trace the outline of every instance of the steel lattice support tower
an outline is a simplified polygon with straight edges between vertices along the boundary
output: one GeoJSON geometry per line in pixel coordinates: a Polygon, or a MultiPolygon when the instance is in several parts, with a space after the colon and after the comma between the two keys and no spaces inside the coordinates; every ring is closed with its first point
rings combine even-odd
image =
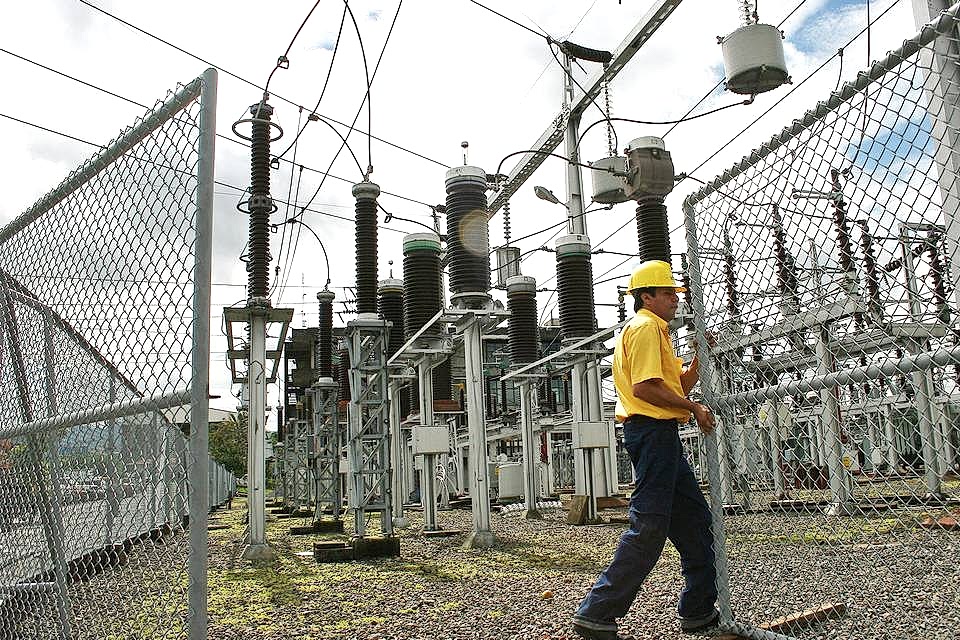
{"type": "Polygon", "coordinates": [[[362,314],[359,318],[347,324],[347,344],[351,366],[350,371],[351,398],[349,408],[347,442],[350,465],[351,507],[354,511],[355,535],[361,537],[365,536],[367,513],[379,512],[381,516],[381,528],[384,535],[393,536],[392,509],[392,473],[389,425],[389,377],[387,368],[389,323],[371,314],[362,314]]]}
{"type": "Polygon", "coordinates": [[[314,524],[321,523],[325,511],[329,510],[334,521],[341,520],[342,494],[339,472],[342,438],[337,404],[338,384],[328,377],[321,377],[310,390],[313,400],[314,448],[311,463],[315,486],[316,499],[314,517],[314,524]]]}

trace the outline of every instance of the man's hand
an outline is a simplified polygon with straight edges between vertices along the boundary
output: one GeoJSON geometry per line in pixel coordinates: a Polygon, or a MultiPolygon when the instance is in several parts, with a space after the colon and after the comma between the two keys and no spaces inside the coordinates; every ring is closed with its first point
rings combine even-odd
{"type": "Polygon", "coordinates": [[[702,432],[708,435],[714,431],[716,421],[715,417],[710,408],[703,404],[699,403],[694,403],[692,412],[702,432]]]}
{"type": "MultiPolygon", "coordinates": [[[[717,341],[714,335],[711,331],[706,331],[705,336],[708,347],[711,349],[715,348],[717,344],[717,341]]],[[[695,356],[699,344],[697,339],[694,336],[690,341],[691,346],[695,356]]]]}

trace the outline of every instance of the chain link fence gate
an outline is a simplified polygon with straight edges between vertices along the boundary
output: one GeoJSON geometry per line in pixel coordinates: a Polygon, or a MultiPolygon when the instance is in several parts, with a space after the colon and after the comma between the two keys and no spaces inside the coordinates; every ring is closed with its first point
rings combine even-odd
{"type": "Polygon", "coordinates": [[[772,637],[772,633],[736,625],[733,618],[797,638],[960,638],[960,545],[957,468],[960,376],[958,171],[960,155],[958,5],[954,5],[912,38],[684,202],[694,331],[700,346],[709,330],[718,340],[709,360],[701,347],[703,395],[720,416],[719,436],[704,439],[715,531],[724,629],[756,637],[772,637]],[[808,610],[846,614],[808,629],[783,618],[808,610]]]}
{"type": "Polygon", "coordinates": [[[206,572],[208,499],[220,496],[228,480],[208,468],[207,437],[210,280],[216,75],[212,69],[153,109],[0,232],[0,639],[88,638],[206,638],[206,572]],[[188,404],[190,423],[181,430],[164,410],[188,404]]]}

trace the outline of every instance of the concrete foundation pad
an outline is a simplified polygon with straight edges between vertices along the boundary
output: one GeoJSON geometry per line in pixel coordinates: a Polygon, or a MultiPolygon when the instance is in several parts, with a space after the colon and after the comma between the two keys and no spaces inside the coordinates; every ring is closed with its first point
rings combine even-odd
{"type": "Polygon", "coordinates": [[[243,559],[253,562],[269,562],[275,560],[277,556],[276,552],[267,544],[251,544],[246,547],[242,555],[243,559]]]}
{"type": "Polygon", "coordinates": [[[450,537],[462,534],[462,531],[458,529],[436,529],[432,530],[423,530],[423,536],[429,538],[450,537]]]}
{"type": "Polygon", "coordinates": [[[290,535],[305,535],[325,533],[344,533],[344,524],[342,520],[325,521],[315,522],[309,525],[301,526],[295,526],[290,528],[290,535]]]}
{"type": "Polygon", "coordinates": [[[313,552],[314,558],[318,563],[346,562],[355,559],[354,549],[346,543],[341,541],[331,541],[325,542],[315,543],[313,552]]]}
{"type": "Polygon", "coordinates": [[[464,544],[464,548],[493,548],[496,544],[496,539],[494,535],[491,531],[473,531],[467,538],[464,544]]]}
{"type": "Polygon", "coordinates": [[[391,557],[400,557],[400,541],[398,537],[389,536],[387,537],[371,537],[355,538],[351,540],[351,544],[354,551],[356,559],[391,557]]]}

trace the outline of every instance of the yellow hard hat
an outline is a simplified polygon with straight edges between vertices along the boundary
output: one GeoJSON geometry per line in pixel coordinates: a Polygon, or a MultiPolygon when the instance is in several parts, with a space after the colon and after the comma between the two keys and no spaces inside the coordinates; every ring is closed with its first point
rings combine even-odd
{"type": "Polygon", "coordinates": [[[657,260],[650,260],[642,263],[632,273],[627,291],[629,293],[633,293],[636,289],[654,287],[669,287],[673,288],[678,292],[684,292],[685,288],[678,286],[674,279],[672,272],[671,265],[665,261],[657,260]]]}

